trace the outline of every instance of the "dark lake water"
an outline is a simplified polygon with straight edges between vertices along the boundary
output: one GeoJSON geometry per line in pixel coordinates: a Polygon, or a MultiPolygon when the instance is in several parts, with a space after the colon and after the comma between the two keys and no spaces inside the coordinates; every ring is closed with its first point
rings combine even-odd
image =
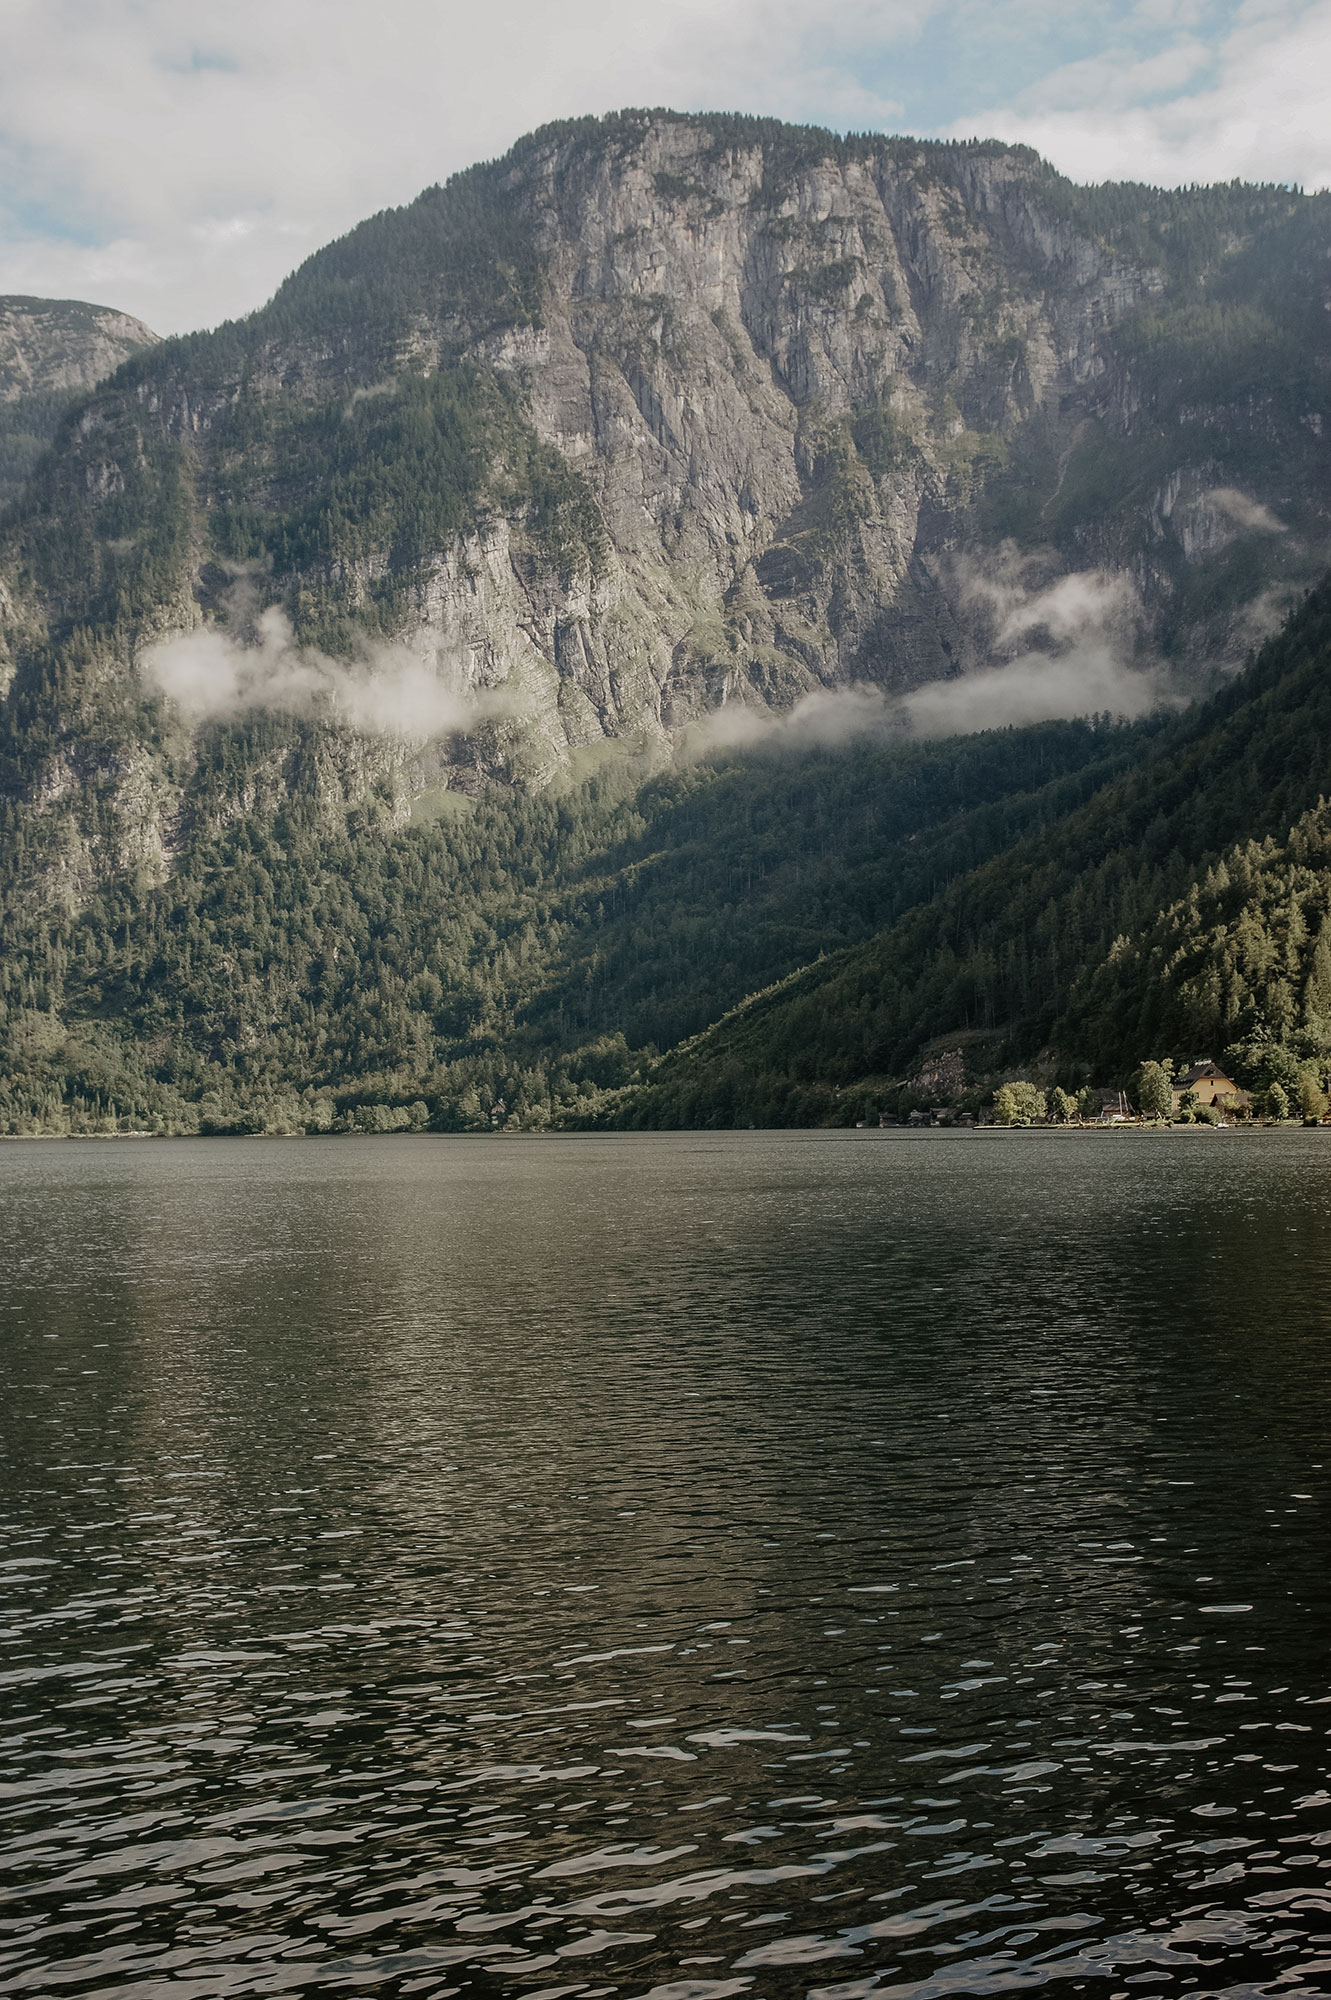
{"type": "Polygon", "coordinates": [[[295,1992],[851,2000],[1023,1992],[1253,1996],[1331,1994],[1331,1592],[1331,1134],[796,1134],[547,1139],[15,1144],[0,1148],[0,1550],[5,1581],[0,1689],[0,1990],[9,1995],[222,1996],[295,1992]]]}

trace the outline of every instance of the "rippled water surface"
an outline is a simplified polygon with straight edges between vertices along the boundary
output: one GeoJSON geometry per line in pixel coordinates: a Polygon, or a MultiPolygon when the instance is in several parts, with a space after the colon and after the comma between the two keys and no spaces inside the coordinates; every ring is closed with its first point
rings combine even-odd
{"type": "Polygon", "coordinates": [[[9,1995],[223,1995],[362,1989],[389,1995],[876,1996],[1331,1993],[1327,1507],[1331,1492],[1331,1148],[1325,1133],[743,1136],[15,1145],[0,1148],[0,1502],[5,1606],[0,1705],[0,1990],[9,1995]]]}

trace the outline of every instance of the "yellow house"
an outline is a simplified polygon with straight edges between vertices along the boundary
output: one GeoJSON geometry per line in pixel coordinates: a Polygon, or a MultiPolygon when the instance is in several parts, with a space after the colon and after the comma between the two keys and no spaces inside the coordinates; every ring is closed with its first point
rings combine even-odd
{"type": "Polygon", "coordinates": [[[1221,1071],[1215,1063],[1205,1059],[1196,1063],[1175,1079],[1173,1094],[1173,1109],[1177,1112],[1184,1094],[1191,1092],[1199,1105],[1214,1106],[1221,1098],[1233,1098],[1246,1107],[1251,1101],[1250,1096],[1221,1071]]]}

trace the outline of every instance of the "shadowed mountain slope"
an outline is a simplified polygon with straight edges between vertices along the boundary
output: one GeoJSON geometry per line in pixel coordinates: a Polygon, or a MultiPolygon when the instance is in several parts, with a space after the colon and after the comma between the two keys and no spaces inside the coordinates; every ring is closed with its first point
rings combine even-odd
{"type": "Polygon", "coordinates": [[[1331,985],[1322,993],[1323,924],[1331,905],[1324,798],[1331,790],[1331,581],[1321,586],[1248,672],[1203,706],[1156,729],[1127,771],[1109,773],[1092,797],[953,881],[873,939],[811,965],[757,996],[666,1058],[612,1115],[638,1125],[806,1123],[876,1113],[889,1082],[914,1075],[929,1045],[965,1048],[974,1074],[1051,1050],[1070,1080],[1124,1078],[1146,1057],[1214,1052],[1239,1039],[1287,1045],[1298,1055],[1331,1058],[1331,985]]]}

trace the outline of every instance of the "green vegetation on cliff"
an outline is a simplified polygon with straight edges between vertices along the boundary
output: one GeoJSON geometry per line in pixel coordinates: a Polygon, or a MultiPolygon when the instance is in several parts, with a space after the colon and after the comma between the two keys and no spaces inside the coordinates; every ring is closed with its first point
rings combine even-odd
{"type": "Polygon", "coordinates": [[[1078,629],[1052,630],[1078,593],[1119,607],[1092,644],[1175,666],[1189,687],[1212,686],[1326,562],[1331,345],[1323,302],[1331,197],[1240,187],[1077,189],[1023,148],[845,137],[753,118],[633,112],[546,128],[511,153],[370,221],[305,263],[260,313],[136,356],[64,419],[21,502],[0,522],[0,1125],[92,1129],[128,1120],[173,1129],[805,1120],[856,1115],[916,1073],[939,1036],[961,1037],[973,1066],[1026,1061],[1044,1049],[1077,1081],[1123,1074],[1190,1041],[1291,1049],[1320,1034],[1318,801],[1328,786],[1327,593],[1208,707],[1132,726],[1054,724],[949,743],[718,758],[648,779],[627,765],[543,798],[521,797],[523,772],[549,768],[549,745],[598,731],[659,739],[720,702],[956,677],[1029,642],[1076,672],[1078,629]],[[354,653],[401,633],[488,687],[511,674],[544,762],[488,724],[448,751],[448,818],[406,829],[409,794],[434,754],[258,714],[195,732],[145,690],[138,670],[146,643],[230,613],[239,576],[256,606],[280,602],[298,645],[354,653]]]}
{"type": "MultiPolygon", "coordinates": [[[[969,1049],[980,1069],[1053,1051],[1067,1082],[1128,1078],[1145,1056],[1221,1053],[1261,1087],[1331,1047],[1331,781],[1331,585],[1324,586],[1243,677],[1199,710],[1130,727],[1049,724],[939,743],[726,757],[645,780],[627,763],[565,794],[492,800],[420,829],[394,830],[387,793],[333,830],[302,784],[278,786],[276,807],[214,833],[237,764],[298,770],[312,750],[304,727],[273,720],[215,731],[194,791],[194,824],[167,886],[109,891],[72,919],[13,905],[0,970],[0,1125],[13,1129],[469,1129],[599,1121],[651,1125],[841,1122],[881,1106],[941,1039],[969,1049]]],[[[21,880],[26,819],[9,807],[0,830],[21,880]]]]}

